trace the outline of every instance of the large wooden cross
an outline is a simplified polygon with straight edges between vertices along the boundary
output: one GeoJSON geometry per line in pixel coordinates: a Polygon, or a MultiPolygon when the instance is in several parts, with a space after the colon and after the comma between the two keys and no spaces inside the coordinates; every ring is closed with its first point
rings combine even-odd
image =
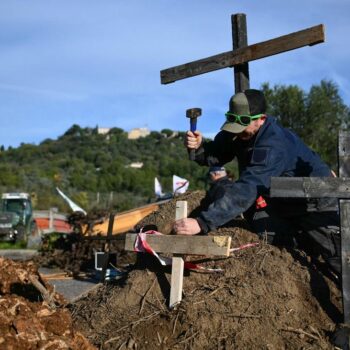
{"type": "MultiPolygon", "coordinates": [[[[169,307],[172,308],[178,304],[182,299],[183,282],[184,262],[183,255],[200,255],[223,256],[229,256],[230,252],[231,238],[230,236],[203,236],[171,235],[155,235],[151,234],[147,236],[147,242],[156,253],[169,253],[173,255],[172,260],[171,287],[169,301],[169,307]]],[[[175,219],[177,220],[187,217],[187,201],[178,201],[176,204],[176,212],[175,219]]],[[[130,234],[132,233],[126,235],[125,242],[125,250],[134,251],[135,243],[137,238],[137,234],[130,234]]]]}
{"type": "Polygon", "coordinates": [[[339,134],[338,147],[338,160],[339,178],[330,177],[316,178],[287,178],[279,177],[271,179],[271,189],[270,193],[271,197],[298,198],[339,198],[340,216],[341,249],[342,283],[343,309],[344,323],[350,325],[350,132],[341,131],[339,134]]]}
{"type": "Polygon", "coordinates": [[[247,35],[246,14],[236,14],[231,16],[232,28],[233,50],[202,59],[166,69],[161,71],[161,83],[166,84],[174,82],[178,80],[187,78],[217,70],[230,67],[234,67],[235,92],[239,92],[249,88],[249,73],[248,62],[306,46],[309,46],[321,43],[325,41],[324,27],[322,24],[296,32],[263,42],[247,46],[247,35]]]}

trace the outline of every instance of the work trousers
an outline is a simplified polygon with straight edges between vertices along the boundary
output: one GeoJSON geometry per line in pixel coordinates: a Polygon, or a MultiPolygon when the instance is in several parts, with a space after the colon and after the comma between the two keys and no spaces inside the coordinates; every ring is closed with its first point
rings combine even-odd
{"type": "Polygon", "coordinates": [[[317,202],[308,200],[293,200],[290,202],[276,201],[269,204],[264,208],[257,209],[255,206],[251,208],[245,213],[245,217],[249,223],[253,231],[258,234],[260,238],[266,238],[268,243],[279,246],[283,246],[303,249],[314,255],[321,255],[330,268],[340,277],[341,275],[341,257],[340,234],[339,228],[340,224],[339,213],[337,209],[337,201],[328,201],[328,205],[326,205],[321,208],[317,208],[317,202]]]}

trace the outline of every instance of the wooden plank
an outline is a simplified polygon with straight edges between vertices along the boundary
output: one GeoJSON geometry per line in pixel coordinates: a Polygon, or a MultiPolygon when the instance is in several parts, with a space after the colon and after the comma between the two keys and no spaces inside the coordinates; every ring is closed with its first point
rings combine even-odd
{"type": "MultiPolygon", "coordinates": [[[[172,258],[172,262],[171,285],[169,303],[169,307],[172,308],[176,305],[182,300],[183,282],[184,264],[184,260],[182,255],[175,256],[175,254],[172,258]]],[[[182,219],[187,218],[187,201],[177,201],[176,204],[175,220],[179,220],[182,219]]]]}
{"type": "MultiPolygon", "coordinates": [[[[232,36],[233,50],[248,46],[246,15],[244,14],[236,14],[231,16],[232,36]]],[[[249,67],[248,62],[237,65],[234,66],[234,71],[235,93],[237,93],[249,89],[250,85],[249,80],[249,67]]]]}
{"type": "MultiPolygon", "coordinates": [[[[82,238],[83,240],[92,241],[105,241],[107,240],[107,236],[83,236],[82,238]]],[[[125,240],[125,239],[124,235],[118,234],[119,235],[114,235],[108,238],[111,241],[120,241],[125,240]]]]}
{"type": "MultiPolygon", "coordinates": [[[[169,235],[147,235],[147,241],[152,248],[157,252],[162,253],[168,253],[194,255],[204,255],[225,256],[229,256],[229,252],[231,241],[231,237],[225,236],[205,236],[169,235]]],[[[134,250],[134,245],[137,235],[138,234],[127,233],[125,241],[125,250],[132,251],[134,250]]]]}
{"type": "Polygon", "coordinates": [[[182,256],[173,256],[172,259],[172,264],[171,283],[170,296],[169,303],[169,307],[172,308],[182,300],[183,282],[184,264],[184,260],[182,256]]]}
{"type": "MultiPolygon", "coordinates": [[[[160,202],[154,203],[117,214],[115,217],[114,222],[113,234],[123,233],[128,231],[132,229],[136,224],[146,216],[155,211],[158,210],[160,205],[167,201],[160,202]]],[[[95,224],[92,230],[92,234],[98,234],[107,235],[108,229],[109,220],[104,219],[102,223],[98,224],[95,224]]],[[[83,232],[85,232],[87,228],[86,224],[83,227],[83,232]]]]}
{"type": "Polygon", "coordinates": [[[166,84],[190,77],[233,66],[288,51],[296,49],[305,46],[318,44],[325,41],[324,25],[320,24],[303,30],[249,46],[244,47],[195,61],[165,69],[160,72],[162,84],[166,84]]]}
{"type": "Polygon", "coordinates": [[[339,173],[339,177],[350,177],[350,132],[342,131],[341,130],[339,134],[338,145],[338,153],[339,173]]]}
{"type": "MultiPolygon", "coordinates": [[[[175,256],[175,254],[172,258],[171,267],[171,277],[170,290],[169,307],[172,308],[182,300],[182,290],[184,274],[184,269],[185,263],[182,255],[175,256]]],[[[187,201],[177,201],[176,204],[175,216],[175,220],[178,220],[187,218],[187,201]]]]}
{"type": "MultiPolygon", "coordinates": [[[[344,323],[350,324],[350,200],[339,200],[340,214],[341,247],[342,278],[343,313],[344,317],[344,323]]],[[[340,131],[338,139],[338,172],[340,177],[345,177],[350,178],[350,133],[345,131],[340,131]]]]}
{"type": "Polygon", "coordinates": [[[272,177],[271,182],[270,197],[307,198],[320,198],[324,197],[333,198],[350,198],[350,178],[318,177],[301,177],[297,178],[287,177],[272,177]]]}
{"type": "Polygon", "coordinates": [[[187,201],[177,201],[176,204],[175,221],[185,218],[187,218],[187,201]]]}
{"type": "Polygon", "coordinates": [[[342,251],[341,255],[342,269],[342,283],[343,305],[344,323],[350,324],[350,200],[340,200],[340,211],[341,243],[342,251]]]}

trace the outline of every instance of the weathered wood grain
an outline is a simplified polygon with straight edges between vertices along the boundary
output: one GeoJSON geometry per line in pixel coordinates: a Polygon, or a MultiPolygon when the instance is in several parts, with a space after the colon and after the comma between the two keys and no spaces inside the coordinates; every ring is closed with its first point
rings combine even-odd
{"type": "MultiPolygon", "coordinates": [[[[232,37],[233,49],[234,50],[248,46],[247,27],[246,18],[246,14],[236,14],[231,16],[232,33],[232,37]]],[[[247,62],[234,66],[234,71],[235,93],[237,93],[249,89],[250,85],[249,78],[249,66],[247,62]]]]}
{"type": "Polygon", "coordinates": [[[272,177],[271,182],[270,197],[300,198],[320,198],[324,197],[333,198],[350,198],[350,178],[319,177],[302,177],[298,178],[286,177],[272,177]]]}
{"type": "MultiPolygon", "coordinates": [[[[343,313],[344,317],[344,323],[350,324],[350,200],[344,200],[342,199],[339,201],[340,213],[341,248],[342,278],[343,313]]],[[[338,170],[339,176],[350,178],[350,133],[345,131],[340,131],[338,139],[338,170]]]]}
{"type": "Polygon", "coordinates": [[[160,72],[162,85],[179,80],[221,69],[230,67],[273,55],[292,50],[305,46],[318,44],[325,41],[324,26],[321,24],[316,26],[312,27],[293,33],[263,42],[239,48],[233,51],[230,51],[202,59],[165,69],[160,72]]]}
{"type": "Polygon", "coordinates": [[[345,131],[341,131],[339,132],[338,145],[338,152],[339,176],[342,177],[350,177],[350,133],[345,131]]]}
{"type": "Polygon", "coordinates": [[[350,200],[340,200],[340,211],[341,243],[341,247],[342,279],[343,310],[344,318],[344,323],[350,324],[350,200]]]}
{"type": "MultiPolygon", "coordinates": [[[[152,248],[157,252],[162,253],[168,253],[194,255],[229,256],[229,252],[231,241],[231,237],[225,236],[197,236],[175,235],[147,235],[147,241],[152,248]]],[[[125,241],[125,250],[134,251],[134,245],[137,234],[127,233],[125,241]]]]}
{"type": "MultiPolygon", "coordinates": [[[[171,285],[169,303],[169,307],[172,308],[176,305],[181,302],[182,298],[183,286],[184,260],[182,254],[178,255],[174,254],[172,258],[172,262],[171,285]]],[[[187,218],[187,201],[177,201],[176,203],[175,220],[178,220],[182,219],[187,218]]]]}

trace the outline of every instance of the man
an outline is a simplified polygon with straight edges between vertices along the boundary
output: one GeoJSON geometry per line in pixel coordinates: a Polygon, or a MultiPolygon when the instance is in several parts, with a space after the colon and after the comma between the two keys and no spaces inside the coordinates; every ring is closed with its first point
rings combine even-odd
{"type": "Polygon", "coordinates": [[[187,148],[196,150],[196,162],[201,165],[221,166],[237,158],[240,174],[238,180],[225,187],[225,193],[195,218],[189,218],[176,221],[173,228],[176,233],[188,235],[205,234],[230,221],[242,213],[251,225],[253,231],[261,237],[266,237],[269,243],[293,246],[297,241],[308,242],[310,246],[317,248],[334,272],[340,275],[340,241],[337,199],[283,199],[269,198],[271,178],[280,176],[293,177],[324,177],[333,176],[329,168],[318,155],[306,146],[296,134],[289,130],[280,126],[273,117],[266,115],[266,104],[264,94],[260,90],[249,89],[231,96],[225,122],[213,141],[204,143],[200,132],[187,132],[185,144],[187,148]]]}

